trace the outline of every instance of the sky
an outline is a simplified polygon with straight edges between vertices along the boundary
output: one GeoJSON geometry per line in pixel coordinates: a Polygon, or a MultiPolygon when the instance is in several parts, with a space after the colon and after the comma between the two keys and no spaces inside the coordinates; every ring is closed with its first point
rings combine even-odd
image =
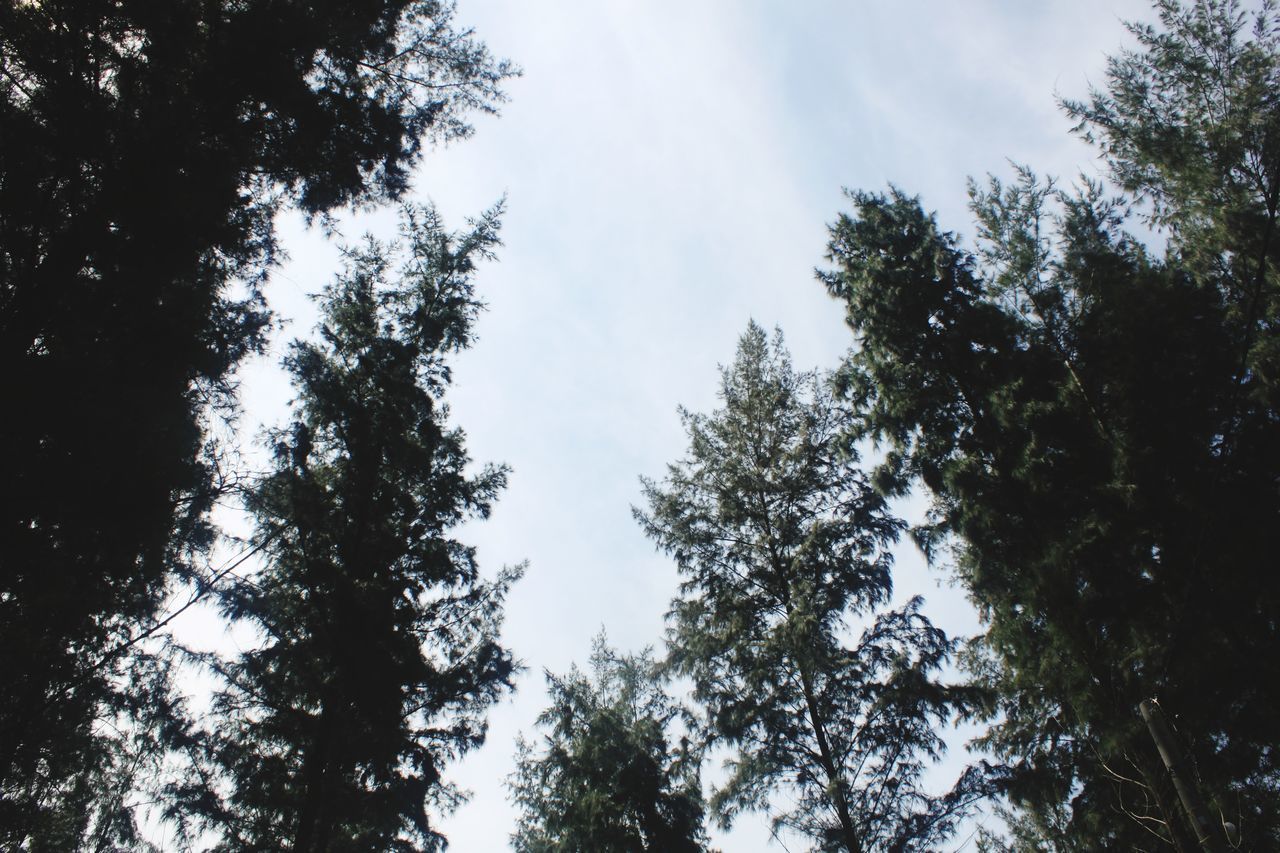
{"type": "MultiPolygon", "coordinates": [[[[504,640],[526,667],[515,694],[491,711],[488,744],[447,771],[473,798],[440,824],[454,851],[504,851],[516,818],[505,791],[517,734],[534,735],[533,721],[545,703],[543,670],[561,673],[588,658],[591,638],[604,627],[612,644],[626,651],[659,644],[678,575],[631,518],[641,475],[658,477],[687,447],[675,408],[708,411],[716,406],[717,365],[729,362],[749,320],[782,329],[797,368],[834,368],[852,341],[842,311],[813,276],[824,263],[827,223],[849,208],[841,189],[885,190],[892,184],[920,197],[945,228],[970,237],[966,178],[1010,174],[1014,162],[1063,179],[1103,176],[1092,150],[1071,136],[1055,97],[1081,97],[1102,81],[1105,58],[1128,40],[1122,21],[1152,17],[1139,0],[867,0],[771,2],[764,0],[559,0],[555,4],[497,0],[459,0],[458,21],[522,70],[499,117],[478,116],[473,137],[430,152],[415,177],[414,199],[433,202],[454,228],[505,196],[504,246],[475,279],[488,309],[479,320],[477,345],[457,359],[449,405],[476,461],[511,465],[510,485],[489,519],[461,531],[489,572],[528,560],[528,569],[507,603],[504,640]]],[[[339,266],[336,244],[287,215],[279,224],[290,259],[272,276],[267,297],[286,323],[268,354],[243,369],[243,437],[284,420],[291,393],[277,363],[291,337],[310,333],[316,315],[307,295],[319,291],[339,266]]],[[[927,614],[950,633],[971,635],[979,625],[963,594],[907,546],[899,549],[895,599],[924,594],[927,614]]],[[[725,851],[777,851],[763,815],[746,815],[713,842],[725,851]]],[[[384,210],[341,219],[344,238],[395,233],[395,213],[384,210]]],[[[949,762],[938,775],[955,777],[966,758],[959,732],[949,762]]],[[[194,615],[183,631],[220,631],[211,617],[194,615]]],[[[249,641],[232,633],[207,639],[224,648],[249,641]]],[[[962,835],[951,849],[974,849],[962,835]]]]}

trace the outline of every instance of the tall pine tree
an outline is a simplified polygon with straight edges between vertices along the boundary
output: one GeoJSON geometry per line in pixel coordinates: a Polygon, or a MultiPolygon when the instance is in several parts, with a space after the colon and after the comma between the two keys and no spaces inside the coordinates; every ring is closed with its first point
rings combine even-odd
{"type": "Polygon", "coordinates": [[[1060,849],[1222,845],[1230,821],[1247,849],[1280,845],[1280,770],[1275,757],[1280,650],[1274,616],[1280,603],[1269,531],[1279,513],[1280,415],[1276,408],[1276,221],[1280,188],[1280,46],[1270,5],[1251,18],[1233,2],[1203,0],[1190,6],[1159,2],[1160,27],[1133,26],[1139,48],[1111,60],[1106,89],[1066,108],[1101,148],[1124,195],[1113,200],[1097,185],[1061,192],[1024,169],[1010,186],[995,180],[971,188],[979,240],[969,252],[906,195],[853,193],[854,212],[832,226],[831,270],[821,278],[845,304],[859,347],[845,374],[849,392],[865,413],[860,430],[892,449],[881,482],[892,491],[923,483],[935,497],[933,524],[917,531],[928,545],[955,544],[957,567],[989,627],[974,657],[977,674],[999,694],[988,741],[1014,771],[1008,793],[1023,810],[1017,831],[1060,849]],[[1209,801],[1214,817],[1208,830],[1190,825],[1137,706],[1156,696],[1173,720],[1178,750],[1188,753],[1183,778],[1209,801]],[[1168,240],[1162,256],[1145,247],[1123,229],[1136,210],[1168,240]]]}
{"type": "Polygon", "coordinates": [[[461,431],[449,426],[443,395],[450,381],[449,354],[469,345],[477,303],[471,281],[475,265],[497,244],[497,210],[490,212],[459,236],[445,233],[433,209],[406,212],[403,261],[396,272],[397,248],[373,243],[347,254],[347,270],[324,292],[321,341],[296,343],[286,361],[297,387],[293,424],[274,435],[275,470],[254,488],[250,502],[267,555],[265,569],[233,586],[223,599],[227,616],[258,628],[265,642],[231,661],[206,658],[227,682],[214,701],[219,724],[210,748],[217,773],[179,792],[175,813],[192,810],[223,837],[218,849],[321,851],[437,850],[444,845],[431,820],[432,808],[447,809],[459,795],[441,776],[446,763],[483,742],[486,710],[509,686],[514,663],[498,639],[502,601],[519,570],[505,570],[492,583],[481,580],[473,549],[453,538],[453,529],[465,519],[485,516],[507,473],[491,466],[470,474],[461,431]]]}
{"type": "Polygon", "coordinates": [[[936,677],[955,645],[920,612],[919,598],[896,610],[883,610],[892,590],[890,545],[903,527],[864,478],[850,432],[851,412],[836,401],[824,376],[794,373],[779,334],[773,341],[753,322],[743,336],[733,365],[722,370],[721,408],[707,416],[681,411],[690,442],[688,456],[671,466],[664,482],[644,481],[649,511],[636,513],[647,534],[675,560],[684,579],[669,616],[670,661],[676,672],[693,678],[696,699],[705,709],[705,737],[736,749],[728,780],[711,802],[724,824],[742,810],[776,810],[774,823],[808,837],[818,850],[872,851],[934,848],[981,793],[971,772],[946,796],[931,796],[922,785],[923,770],[945,749],[940,730],[964,704],[964,691],[950,688],[936,677]],[[854,640],[852,619],[874,617],[854,640]]]}

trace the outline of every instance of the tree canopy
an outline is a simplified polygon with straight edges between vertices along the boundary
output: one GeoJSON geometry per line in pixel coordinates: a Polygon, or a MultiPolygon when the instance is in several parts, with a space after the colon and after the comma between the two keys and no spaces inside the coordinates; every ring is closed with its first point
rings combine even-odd
{"type": "MultiPolygon", "coordinates": [[[[832,223],[822,284],[844,312],[855,346],[835,373],[795,372],[781,337],[750,324],[709,413],[680,412],[689,446],[660,479],[644,479],[639,525],[681,573],[663,653],[620,654],[598,639],[588,670],[548,676],[550,700],[508,786],[522,814],[511,841],[519,850],[705,850],[708,813],[725,827],[752,811],[819,851],[937,850],[981,800],[998,791],[1006,836],[984,835],[982,849],[1280,849],[1280,587],[1269,533],[1280,512],[1280,23],[1273,0],[1155,0],[1156,22],[1130,25],[1133,46],[1112,56],[1100,86],[1060,105],[1108,172],[1070,184],[1024,166],[969,182],[972,238],[949,231],[907,190],[849,191],[849,209],[832,223]],[[964,645],[931,623],[918,596],[894,603],[891,549],[907,529],[932,563],[949,566],[981,613],[983,632],[964,645]],[[925,783],[957,717],[988,723],[977,743],[997,760],[966,769],[948,792],[925,783]],[[890,508],[923,489],[929,516],[910,529],[890,508]],[[714,749],[731,756],[704,799],[700,762],[714,749]],[[671,695],[672,684],[693,687],[688,707],[671,695]]],[[[496,248],[501,205],[452,234],[432,207],[405,206],[401,239],[345,249],[343,270],[318,298],[323,322],[285,356],[296,394],[287,424],[267,432],[267,471],[237,464],[237,368],[266,349],[276,320],[268,303],[281,213],[327,229],[338,213],[401,200],[428,146],[469,136],[471,116],[497,110],[514,69],[457,24],[452,0],[0,0],[0,478],[0,848],[29,851],[155,849],[145,825],[158,823],[182,845],[220,850],[443,850],[439,819],[466,796],[447,779],[448,765],[484,742],[487,714],[522,668],[498,633],[517,567],[483,574],[460,528],[486,516],[507,481],[506,467],[474,465],[446,404],[454,355],[473,341],[476,265],[496,248]],[[204,600],[255,640],[231,652],[192,652],[167,633],[174,619],[204,600]],[[214,567],[224,536],[211,519],[219,503],[244,507],[257,524],[240,557],[214,567]],[[212,678],[211,705],[177,680],[197,665],[212,678]]]]}
{"type": "Polygon", "coordinates": [[[0,503],[0,646],[0,675],[10,698],[0,708],[0,839],[15,846],[28,837],[52,837],[54,823],[79,820],[80,806],[63,800],[104,757],[97,716],[107,720],[137,701],[120,693],[138,633],[155,622],[157,608],[176,580],[198,574],[214,534],[206,519],[212,500],[236,484],[209,432],[210,423],[234,410],[234,367],[262,344],[269,317],[259,286],[275,257],[274,216],[290,204],[311,216],[400,196],[426,140],[466,136],[468,113],[495,109],[513,69],[452,23],[453,5],[431,0],[363,0],[359,2],[144,2],[138,0],[0,3],[0,341],[0,370],[9,416],[0,421],[0,469],[7,487],[0,503]]]}
{"type": "Polygon", "coordinates": [[[1023,168],[1009,185],[995,179],[971,187],[977,244],[966,249],[904,192],[850,194],[854,210],[832,225],[826,286],[844,304],[858,344],[843,377],[863,434],[890,451],[878,481],[891,492],[922,482],[934,496],[933,521],[915,532],[936,555],[953,544],[956,567],[988,625],[971,661],[979,678],[997,691],[987,742],[1014,771],[1007,791],[1045,843],[1066,849],[1164,844],[1188,851],[1198,844],[1136,707],[1153,696],[1175,717],[1178,742],[1218,822],[1238,823],[1245,847],[1272,848],[1278,840],[1275,690],[1277,588],[1268,531],[1280,508],[1273,472],[1277,471],[1275,226],[1280,185],[1280,99],[1277,30],[1270,6],[1248,15],[1234,1],[1159,2],[1160,26],[1134,25],[1139,48],[1111,59],[1105,88],[1065,108],[1100,147],[1120,195],[1088,181],[1065,190],[1023,168]],[[1152,249],[1125,230],[1136,216],[1168,243],[1152,249]]]}

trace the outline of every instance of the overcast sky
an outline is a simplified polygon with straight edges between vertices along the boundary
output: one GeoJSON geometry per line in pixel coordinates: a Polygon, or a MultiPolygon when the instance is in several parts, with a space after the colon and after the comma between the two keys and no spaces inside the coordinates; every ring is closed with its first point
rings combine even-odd
{"type": "MultiPolygon", "coordinates": [[[[490,309],[479,321],[477,346],[457,361],[451,404],[475,460],[507,462],[514,474],[491,519],[464,531],[489,571],[528,559],[530,568],[507,602],[505,640],[527,667],[516,696],[493,710],[488,745],[447,773],[475,793],[471,802],[442,824],[456,852],[503,850],[515,819],[504,790],[517,732],[528,733],[545,700],[542,672],[585,662],[593,635],[603,626],[624,651],[659,643],[678,576],[630,518],[642,475],[658,476],[686,447],[675,406],[706,412],[715,405],[718,364],[728,362],[749,318],[783,330],[798,368],[833,368],[851,341],[841,311],[812,276],[823,261],[827,223],[846,207],[841,187],[880,190],[892,183],[921,197],[945,227],[969,236],[965,177],[1009,173],[1010,160],[1065,178],[1101,174],[1091,151],[1071,137],[1054,95],[1080,96],[1101,79],[1105,56],[1127,40],[1121,21],[1151,16],[1139,0],[765,2],[761,0],[557,0],[460,0],[458,15],[494,52],[523,66],[500,118],[479,117],[474,137],[431,154],[416,178],[416,198],[434,201],[455,228],[506,194],[508,205],[499,260],[481,269],[477,288],[490,309]]],[[[267,290],[274,308],[292,321],[269,356],[244,370],[245,436],[283,419],[290,392],[274,364],[290,336],[309,332],[315,315],[304,294],[318,291],[337,268],[336,248],[290,219],[282,223],[291,259],[267,290]]],[[[963,596],[904,547],[896,576],[897,599],[924,593],[933,619],[950,632],[971,633],[977,623],[963,596]]],[[[765,818],[749,815],[716,841],[725,852],[769,850],[765,818]]],[[[344,220],[345,237],[394,233],[395,214],[385,212],[344,220]]]]}

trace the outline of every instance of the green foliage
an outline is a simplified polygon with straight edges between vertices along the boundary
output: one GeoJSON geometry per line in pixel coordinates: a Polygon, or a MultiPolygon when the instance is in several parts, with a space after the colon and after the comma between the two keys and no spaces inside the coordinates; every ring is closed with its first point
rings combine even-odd
{"type": "Polygon", "coordinates": [[[172,582],[198,574],[213,534],[206,520],[212,500],[236,487],[208,433],[209,421],[233,416],[235,365],[261,346],[269,317],[257,285],[275,257],[273,217],[291,203],[310,215],[399,196],[425,139],[466,136],[469,110],[492,110],[512,69],[451,25],[451,4],[418,0],[197,2],[193,0],[8,0],[0,4],[0,361],[8,416],[0,420],[0,473],[7,487],[0,503],[0,647],[0,679],[8,693],[0,708],[0,847],[49,834],[42,820],[61,821],[57,791],[84,788],[81,772],[100,763],[102,725],[135,701],[119,692],[129,655],[113,653],[151,623],[172,582]]]}
{"type": "Polygon", "coordinates": [[[1159,3],[1163,28],[1133,27],[1142,49],[1111,61],[1107,90],[1067,108],[1102,148],[1125,195],[1111,200],[1095,184],[1064,192],[1023,168],[1010,186],[996,180],[970,187],[979,240],[968,252],[905,194],[850,194],[855,210],[832,225],[827,288],[845,303],[859,346],[841,375],[844,387],[862,413],[857,434],[880,442],[889,453],[878,482],[899,492],[920,481],[935,495],[932,522],[916,532],[928,548],[952,544],[959,572],[989,627],[969,658],[977,678],[998,693],[987,743],[1010,764],[1009,796],[1022,808],[1018,831],[1061,849],[1196,845],[1136,705],[1153,695],[1173,714],[1194,778],[1218,814],[1242,827],[1245,848],[1280,844],[1280,772],[1274,754],[1279,657],[1274,616],[1280,603],[1269,533],[1280,509],[1274,476],[1280,457],[1273,361],[1276,350],[1275,224],[1280,176],[1276,33],[1269,4],[1257,14],[1252,38],[1236,3],[1203,1],[1189,8],[1159,3]],[[1165,256],[1158,260],[1123,229],[1136,204],[1169,239],[1165,256]]]}
{"type": "Polygon", "coordinates": [[[469,476],[462,432],[449,426],[442,396],[450,379],[447,355],[468,345],[478,304],[473,294],[472,272],[497,242],[496,208],[459,236],[445,233],[434,211],[406,209],[404,251],[372,242],[347,254],[347,268],[323,294],[322,342],[296,343],[286,361],[297,386],[294,423],[274,434],[275,470],[254,487],[249,501],[267,545],[267,567],[233,587],[222,601],[227,616],[259,628],[265,642],[232,661],[204,658],[227,682],[213,703],[219,726],[208,749],[220,773],[211,781],[195,777],[178,795],[176,810],[198,814],[222,836],[222,850],[367,851],[441,849],[444,842],[431,825],[430,808],[448,808],[460,795],[442,779],[443,765],[484,741],[484,712],[509,686],[514,663],[497,638],[502,602],[519,569],[503,571],[494,582],[481,581],[473,549],[452,538],[451,530],[467,518],[484,517],[506,478],[505,468],[486,467],[469,476]]]}
{"type": "Polygon", "coordinates": [[[538,717],[538,725],[547,732],[542,750],[521,739],[518,744],[517,769],[510,781],[512,800],[523,810],[512,838],[514,849],[528,853],[556,851],[664,851],[693,853],[706,849],[702,824],[704,809],[699,774],[701,755],[683,735],[678,746],[671,745],[683,710],[664,693],[663,679],[648,650],[637,655],[620,655],[607,646],[603,633],[594,643],[589,677],[574,668],[565,676],[546,675],[552,704],[538,717]]]}
{"type": "Polygon", "coordinates": [[[669,616],[670,661],[676,672],[693,678],[696,699],[704,706],[706,737],[735,747],[730,778],[711,803],[725,824],[742,810],[768,810],[781,790],[794,805],[776,815],[774,822],[806,836],[821,850],[927,850],[944,839],[980,792],[971,773],[948,796],[931,797],[920,786],[924,769],[945,748],[938,731],[964,703],[965,696],[935,678],[955,646],[919,612],[919,598],[899,610],[882,611],[891,593],[891,545],[902,527],[862,475],[851,434],[852,412],[836,402],[828,383],[815,373],[795,374],[779,335],[772,342],[754,322],[742,337],[734,364],[722,370],[721,408],[708,416],[681,411],[690,442],[688,456],[669,467],[665,482],[643,481],[649,512],[635,511],[647,534],[674,557],[684,579],[669,616]],[[848,646],[851,619],[874,615],[870,625],[848,646]]]}
{"type": "Polygon", "coordinates": [[[7,848],[43,853],[60,853],[77,850],[126,850],[148,853],[155,850],[139,832],[136,809],[162,795],[162,781],[169,752],[189,738],[183,723],[188,713],[171,685],[175,657],[166,651],[133,654],[115,671],[117,698],[107,709],[99,708],[90,733],[76,732],[62,743],[50,745],[49,753],[59,759],[74,749],[74,757],[83,763],[74,775],[56,780],[46,773],[35,773],[13,786],[5,816],[7,827],[38,827],[21,847],[7,848]]]}
{"type": "MultiPolygon", "coordinates": [[[[1152,222],[1168,227],[1181,260],[1203,276],[1217,277],[1223,287],[1252,285],[1259,259],[1277,251],[1267,238],[1274,227],[1276,198],[1275,147],[1280,140],[1280,36],[1271,1],[1261,2],[1256,12],[1244,13],[1238,0],[1202,0],[1185,7],[1174,0],[1155,3],[1162,25],[1130,24],[1140,49],[1121,53],[1109,60],[1106,89],[1092,91],[1089,101],[1064,101],[1065,111],[1079,122],[1076,130],[1101,149],[1119,186],[1150,204],[1152,222]]],[[[1246,287],[1231,294],[1238,300],[1250,294],[1246,287]]]]}

